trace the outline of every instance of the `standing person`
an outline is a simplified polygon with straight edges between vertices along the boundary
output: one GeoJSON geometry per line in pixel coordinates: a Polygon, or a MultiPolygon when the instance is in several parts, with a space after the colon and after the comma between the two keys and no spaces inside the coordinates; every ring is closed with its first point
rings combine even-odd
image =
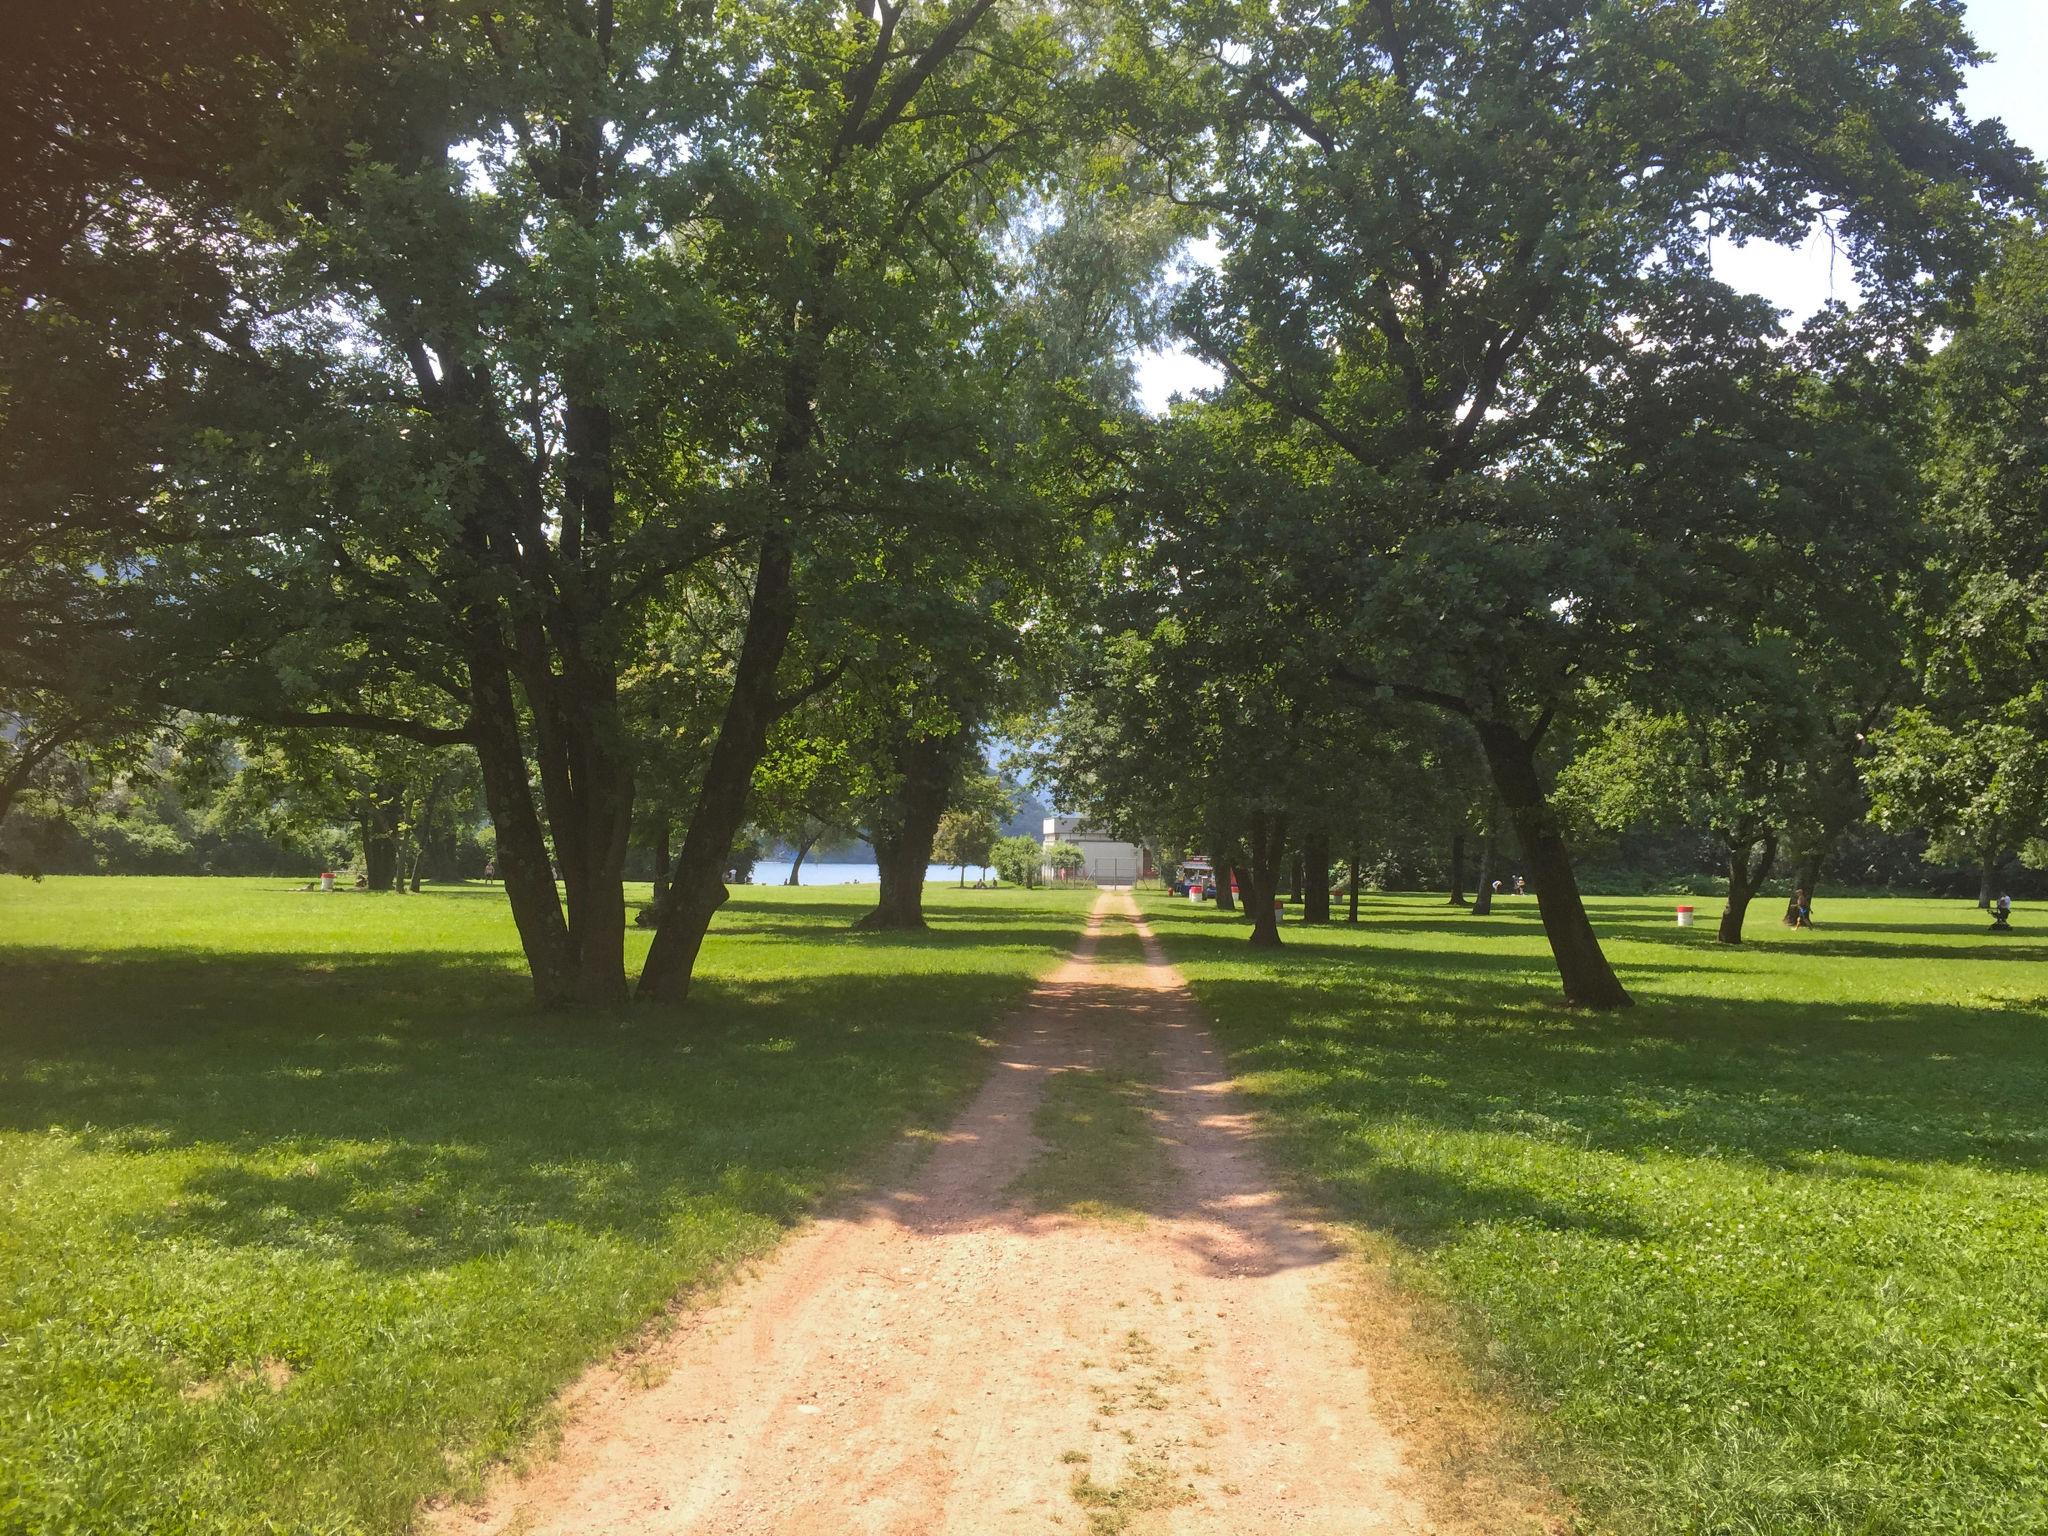
{"type": "Polygon", "coordinates": [[[1809,893],[1803,888],[1795,889],[1790,917],[1792,927],[1799,928],[1812,928],[1809,893]]]}
{"type": "Polygon", "coordinates": [[[1513,879],[1513,893],[1518,896],[1525,895],[1527,890],[1526,879],[1518,873],[1513,879]]]}

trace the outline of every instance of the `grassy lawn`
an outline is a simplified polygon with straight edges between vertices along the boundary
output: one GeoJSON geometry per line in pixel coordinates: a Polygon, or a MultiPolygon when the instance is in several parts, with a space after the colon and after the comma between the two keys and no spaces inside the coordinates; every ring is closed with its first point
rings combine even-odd
{"type": "Polygon", "coordinates": [[[1786,932],[1760,902],[1741,951],[1714,944],[1718,902],[1700,902],[1704,927],[1676,930],[1668,900],[1597,900],[1594,918],[1641,1006],[1621,1017],[1570,1016],[1550,1006],[1556,989],[1531,897],[1482,920],[1415,896],[1368,900],[1359,928],[1291,929],[1277,958],[1250,952],[1231,918],[1154,895],[1146,904],[1309,1190],[1338,1215],[1374,1228],[1410,1282],[1448,1305],[1480,1370],[1531,1409],[1555,1472],[1597,1530],[1633,1533],[2048,1533],[2048,937],[2030,912],[2017,936],[1994,938],[1968,903],[1827,898],[1818,931],[1786,932]]]}
{"type": "Polygon", "coordinates": [[[840,1180],[903,1133],[943,1123],[981,1076],[991,1024],[1072,943],[1090,894],[931,890],[932,936],[854,936],[845,930],[873,893],[842,889],[745,891],[720,915],[688,1015],[561,1019],[533,1012],[501,893],[484,887],[399,896],[300,894],[285,880],[6,879],[0,895],[0,1532],[81,1533],[391,1532],[403,1529],[418,1498],[462,1482],[531,1432],[557,1387],[646,1322],[675,1291],[763,1251],[840,1180]]]}

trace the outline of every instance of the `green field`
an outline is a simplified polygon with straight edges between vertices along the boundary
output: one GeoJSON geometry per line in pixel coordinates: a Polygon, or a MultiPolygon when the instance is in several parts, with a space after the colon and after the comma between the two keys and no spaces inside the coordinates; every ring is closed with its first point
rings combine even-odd
{"type": "MultiPolygon", "coordinates": [[[[931,937],[850,935],[864,892],[748,890],[721,915],[689,1016],[547,1017],[532,1011],[499,893],[474,887],[412,897],[302,894],[280,881],[81,879],[0,885],[0,1532],[397,1532],[418,1502],[521,1444],[562,1382],[648,1321],[674,1292],[759,1252],[869,1159],[947,1117],[979,1078],[1000,1010],[1071,944],[1090,895],[931,890],[931,937]]],[[[1540,1454],[1595,1530],[1634,1533],[2048,1533],[2048,934],[1992,939],[1967,903],[1830,899],[1818,931],[1789,934],[1760,914],[1740,952],[1671,926],[1669,901],[1598,900],[1595,914],[1642,1006],[1618,1018],[1563,1014],[1529,901],[1479,920],[1420,897],[1370,898],[1360,928],[1289,929],[1282,954],[1249,951],[1237,922],[1157,895],[1144,898],[1305,1187],[1431,1299],[1484,1379],[1525,1410],[1540,1454]]],[[[1115,1159],[1142,1064],[1116,1062],[1044,1107],[1042,1129],[1080,1168],[1115,1159]]],[[[1057,1161],[1026,1195],[1064,1204],[1057,1161]]]]}
{"type": "Polygon", "coordinates": [[[1669,901],[1598,900],[1594,917],[1641,1006],[1613,1018],[1562,1013],[1531,898],[1476,919],[1419,896],[1369,899],[1359,928],[1290,929],[1281,955],[1249,951],[1231,918],[1155,895],[1146,902],[1307,1191],[1336,1215],[1375,1230],[1371,1243],[1411,1285],[1442,1302],[1480,1374],[1527,1408],[1542,1454],[1594,1529],[1622,1533],[1858,1534],[2048,1532],[2048,933],[2026,912],[2019,935],[1993,938],[1968,902],[1825,899],[1817,931],[1786,932],[1760,902],[1740,951],[1714,943],[1710,902],[1698,929],[1677,930],[1669,901]]]}
{"type": "Polygon", "coordinates": [[[284,880],[132,879],[0,881],[0,1532],[67,1533],[392,1532],[403,1528],[419,1497],[468,1480],[483,1461],[517,1447],[565,1380],[656,1315],[669,1295],[758,1252],[895,1137],[944,1122],[985,1068],[985,1037],[1004,1008],[1071,945],[1089,895],[931,890],[932,936],[852,936],[845,927],[872,895],[845,889],[742,891],[718,919],[688,1014],[561,1019],[532,1011],[501,893],[483,886],[414,896],[301,893],[284,880]]]}

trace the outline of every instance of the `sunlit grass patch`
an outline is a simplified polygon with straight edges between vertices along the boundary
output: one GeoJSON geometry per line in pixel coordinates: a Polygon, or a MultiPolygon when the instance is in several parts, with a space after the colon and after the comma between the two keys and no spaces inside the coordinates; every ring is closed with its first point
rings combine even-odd
{"type": "Polygon", "coordinates": [[[1477,919],[1422,897],[1374,897],[1358,927],[1290,928],[1278,955],[1250,951],[1230,918],[1155,900],[1152,920],[1204,1003],[1280,1151],[1331,1210],[1396,1242],[1409,1278],[1461,1320],[1468,1355],[1547,1427],[1554,1469],[1598,1529],[1632,1533],[2048,1531],[2048,1027],[2033,977],[2048,953],[2040,931],[1995,938],[1967,903],[1831,898],[1815,931],[1786,931],[1757,913],[1741,950],[1716,945],[1711,926],[1679,931],[1662,901],[1596,900],[1593,915],[1640,1006],[1614,1017],[1564,1013],[1531,900],[1477,919]]]}
{"type": "Polygon", "coordinates": [[[1092,893],[930,890],[931,935],[853,934],[872,891],[741,889],[718,917],[688,1009],[548,1017],[533,1011],[501,890],[478,886],[411,895],[322,895],[263,880],[57,879],[0,883],[0,1492],[0,1530],[187,1534],[402,1531],[421,1497],[460,1483],[522,1442],[562,1383],[658,1314],[667,1298],[763,1251],[892,1140],[942,1127],[982,1075],[994,1023],[1071,946],[1092,893]]]}

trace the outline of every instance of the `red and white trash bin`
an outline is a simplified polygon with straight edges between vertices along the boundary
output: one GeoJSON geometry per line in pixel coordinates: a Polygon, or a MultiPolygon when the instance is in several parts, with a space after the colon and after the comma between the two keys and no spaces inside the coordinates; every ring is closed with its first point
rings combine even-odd
{"type": "Polygon", "coordinates": [[[1681,904],[1676,907],[1676,925],[1685,929],[1694,925],[1694,906],[1681,904]]]}

